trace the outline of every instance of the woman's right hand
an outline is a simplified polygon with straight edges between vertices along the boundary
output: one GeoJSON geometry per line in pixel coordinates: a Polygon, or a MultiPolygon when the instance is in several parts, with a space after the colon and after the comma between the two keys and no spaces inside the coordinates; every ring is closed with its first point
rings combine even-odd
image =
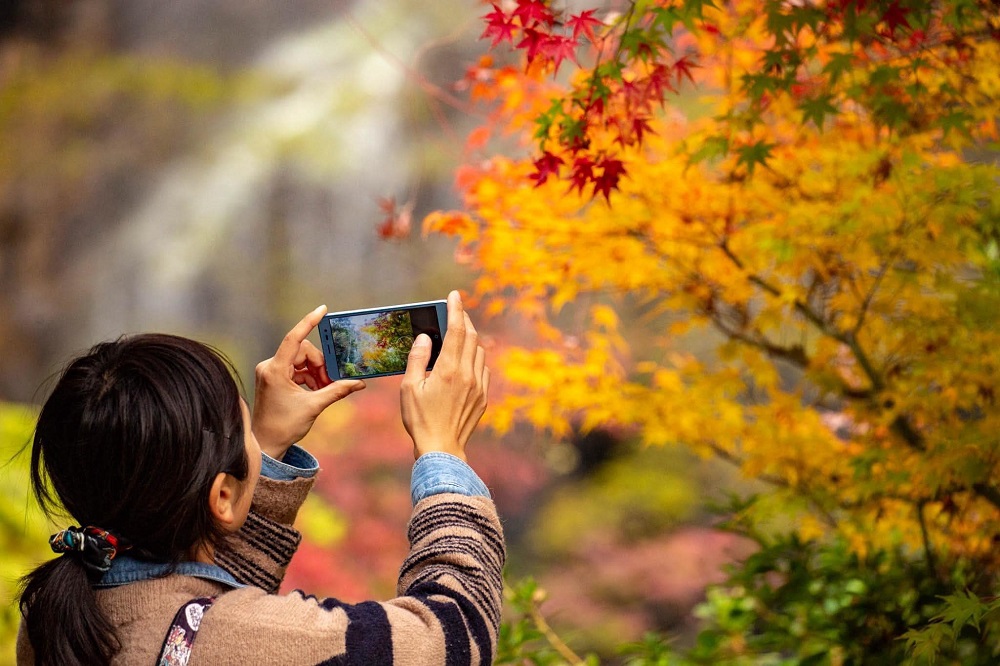
{"type": "Polygon", "coordinates": [[[415,458],[432,451],[448,453],[465,460],[465,445],[486,409],[490,372],[485,363],[485,351],[479,344],[477,332],[463,308],[459,293],[453,290],[448,297],[448,328],[432,373],[427,371],[432,346],[430,338],[424,334],[418,335],[408,356],[407,367],[401,387],[401,410],[403,423],[413,442],[415,458]]]}
{"type": "Polygon", "coordinates": [[[316,419],[328,406],[354,392],[365,388],[365,382],[358,380],[342,380],[332,383],[327,374],[323,354],[306,338],[326,313],[325,304],[307,314],[284,338],[273,357],[258,364],[255,373],[256,394],[252,419],[252,429],[263,452],[280,461],[289,447],[307,434],[316,419]]]}

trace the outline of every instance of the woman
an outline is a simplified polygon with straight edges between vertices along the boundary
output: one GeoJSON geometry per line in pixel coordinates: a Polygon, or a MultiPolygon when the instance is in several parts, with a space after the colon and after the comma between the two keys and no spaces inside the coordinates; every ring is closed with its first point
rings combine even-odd
{"type": "Polygon", "coordinates": [[[323,305],[300,321],[284,339],[273,357],[257,366],[254,411],[250,414],[225,359],[205,345],[174,336],[142,335],[102,344],[69,365],[40,413],[32,449],[32,484],[41,504],[50,511],[59,503],[80,526],[53,534],[52,549],[63,554],[28,575],[20,603],[24,618],[18,640],[18,664],[490,664],[495,653],[502,593],[503,534],[488,490],[464,461],[466,444],[485,409],[490,375],[481,345],[456,291],[448,297],[448,330],[433,372],[426,371],[432,345],[425,334],[414,342],[401,388],[401,414],[416,456],[411,485],[414,507],[409,528],[411,552],[401,568],[396,599],[352,605],[295,592],[275,595],[301,536],[291,526],[319,468],[314,458],[296,445],[326,407],[365,386],[360,380],[329,382],[321,354],[306,338],[326,311],[323,305]]]}

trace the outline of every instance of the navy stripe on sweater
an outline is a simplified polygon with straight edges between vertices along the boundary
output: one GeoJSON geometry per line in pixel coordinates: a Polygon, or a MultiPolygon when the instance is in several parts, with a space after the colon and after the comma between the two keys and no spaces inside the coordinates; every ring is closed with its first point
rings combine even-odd
{"type": "Polygon", "coordinates": [[[245,539],[258,550],[264,553],[274,562],[283,566],[288,564],[295,552],[301,540],[301,535],[295,530],[268,520],[254,513],[250,513],[242,528],[245,539]]]}
{"type": "Polygon", "coordinates": [[[486,541],[490,548],[496,552],[503,552],[503,540],[501,536],[487,519],[468,507],[458,504],[449,503],[433,507],[424,511],[412,519],[409,526],[408,537],[411,544],[418,542],[421,538],[438,529],[456,528],[466,530],[473,530],[486,541]]]}
{"type": "Polygon", "coordinates": [[[220,550],[215,555],[216,563],[236,578],[240,583],[257,587],[270,592],[277,590],[280,585],[281,580],[264,569],[254,564],[246,558],[220,550]]]}
{"type": "Polygon", "coordinates": [[[421,602],[428,607],[441,623],[445,638],[445,666],[471,666],[472,662],[471,647],[468,640],[466,626],[459,609],[453,602],[439,601],[422,597],[421,602]]]}
{"type": "MultiPolygon", "coordinates": [[[[466,626],[462,619],[463,614],[468,624],[468,629],[479,650],[481,666],[491,666],[492,642],[486,622],[480,611],[470,599],[439,583],[425,583],[414,587],[413,596],[420,599],[433,610],[432,604],[436,603],[429,596],[445,597],[452,600],[462,612],[458,616],[458,621],[451,619],[448,625],[456,632],[464,634],[466,630],[466,626]]],[[[435,611],[435,615],[444,624],[448,619],[435,611]]]]}
{"type": "Polygon", "coordinates": [[[341,608],[346,614],[349,622],[346,633],[346,653],[323,662],[320,666],[384,666],[393,666],[392,630],[385,609],[378,602],[364,602],[357,604],[347,604],[335,598],[327,598],[319,601],[312,595],[308,595],[299,590],[293,590],[304,599],[316,600],[320,608],[329,611],[341,608]]]}
{"type": "Polygon", "coordinates": [[[344,607],[350,622],[346,632],[347,663],[359,666],[393,666],[392,632],[388,617],[384,608],[376,602],[364,602],[356,605],[349,605],[344,607]]]}
{"type": "MultiPolygon", "coordinates": [[[[407,594],[418,596],[427,584],[436,584],[442,575],[453,577],[450,567],[440,566],[442,567],[432,566],[417,576],[408,588],[407,594]]],[[[470,586],[467,580],[457,579],[468,590],[468,594],[463,592],[463,596],[469,596],[478,606],[482,615],[482,609],[491,609],[495,603],[488,595],[490,593],[477,590],[470,586]]],[[[499,624],[499,614],[489,613],[488,619],[493,627],[497,628],[499,624]]],[[[443,588],[450,590],[449,596],[454,597],[460,594],[448,586],[442,585],[443,588]]]]}

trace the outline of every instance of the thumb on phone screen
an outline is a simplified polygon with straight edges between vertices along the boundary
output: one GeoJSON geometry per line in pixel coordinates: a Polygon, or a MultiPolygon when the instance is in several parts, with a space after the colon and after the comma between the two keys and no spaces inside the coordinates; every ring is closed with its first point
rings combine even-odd
{"type": "Polygon", "coordinates": [[[429,336],[421,332],[417,337],[414,342],[408,355],[406,370],[404,374],[404,380],[418,382],[425,378],[432,351],[432,344],[429,336]]]}

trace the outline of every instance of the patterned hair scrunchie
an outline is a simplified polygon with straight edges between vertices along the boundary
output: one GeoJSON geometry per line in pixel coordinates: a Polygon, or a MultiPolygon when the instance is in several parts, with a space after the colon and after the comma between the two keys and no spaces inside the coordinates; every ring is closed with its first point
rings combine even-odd
{"type": "Polygon", "coordinates": [[[71,527],[51,535],[49,542],[51,548],[54,552],[62,554],[69,553],[77,555],[90,573],[96,575],[100,575],[107,572],[111,568],[111,563],[119,550],[127,550],[130,546],[124,543],[123,539],[106,530],[91,526],[83,528],[71,527]]]}

